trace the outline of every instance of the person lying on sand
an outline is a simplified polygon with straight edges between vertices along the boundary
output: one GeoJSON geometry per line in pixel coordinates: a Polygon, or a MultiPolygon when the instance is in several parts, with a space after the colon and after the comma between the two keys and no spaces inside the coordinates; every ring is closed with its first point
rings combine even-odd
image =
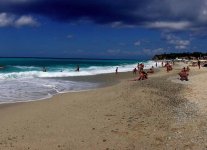
{"type": "Polygon", "coordinates": [[[183,80],[188,81],[188,76],[189,74],[186,68],[185,67],[180,71],[182,72],[178,73],[180,77],[180,80],[183,81],[183,80]]]}
{"type": "Polygon", "coordinates": [[[149,73],[154,73],[154,67],[153,66],[146,72],[149,73]]]}

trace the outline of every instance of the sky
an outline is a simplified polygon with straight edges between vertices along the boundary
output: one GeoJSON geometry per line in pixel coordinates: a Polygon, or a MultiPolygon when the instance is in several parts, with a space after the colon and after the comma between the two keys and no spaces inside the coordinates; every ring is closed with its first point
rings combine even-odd
{"type": "Polygon", "coordinates": [[[207,47],[207,0],[115,0],[117,1],[109,0],[0,0],[0,57],[45,57],[68,58],[80,58],[129,59],[146,59],[151,58],[156,54],[186,52],[207,52],[206,45],[207,47]]]}

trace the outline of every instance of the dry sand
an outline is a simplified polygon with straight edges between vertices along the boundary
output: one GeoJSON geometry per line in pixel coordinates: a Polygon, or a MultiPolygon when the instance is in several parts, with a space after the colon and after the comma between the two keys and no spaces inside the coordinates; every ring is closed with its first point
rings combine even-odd
{"type": "Polygon", "coordinates": [[[162,69],[154,74],[149,76],[149,79],[144,81],[128,81],[133,78],[132,73],[123,73],[118,75],[112,74],[104,75],[93,77],[93,79],[106,81],[110,82],[108,83],[121,81],[120,83],[110,86],[89,91],[61,94],[47,100],[24,103],[10,104],[0,106],[0,150],[23,150],[25,149],[38,150],[126,150],[165,149],[169,150],[180,149],[207,149],[207,117],[205,113],[207,103],[205,79],[207,74],[205,69],[198,70],[197,68],[191,69],[189,82],[180,82],[177,75],[180,65],[171,72],[167,73],[162,69]]]}

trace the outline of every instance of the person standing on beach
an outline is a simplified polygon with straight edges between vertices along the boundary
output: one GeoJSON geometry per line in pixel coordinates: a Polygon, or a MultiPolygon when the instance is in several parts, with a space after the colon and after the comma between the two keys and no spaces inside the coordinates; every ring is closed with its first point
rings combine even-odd
{"type": "Polygon", "coordinates": [[[144,64],[142,62],[140,65],[139,72],[143,71],[144,69],[144,64]]]}
{"type": "Polygon", "coordinates": [[[136,74],[137,72],[137,68],[134,68],[133,70],[133,74],[136,74]]]}
{"type": "Polygon", "coordinates": [[[201,66],[200,61],[200,60],[198,60],[198,66],[200,70],[200,64],[201,66]]]}
{"type": "Polygon", "coordinates": [[[115,73],[118,74],[118,67],[116,67],[115,73]]]}

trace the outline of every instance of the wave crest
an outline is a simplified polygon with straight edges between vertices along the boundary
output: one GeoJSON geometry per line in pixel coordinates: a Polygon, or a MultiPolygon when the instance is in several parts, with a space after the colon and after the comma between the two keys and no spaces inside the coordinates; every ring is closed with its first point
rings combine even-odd
{"type": "MultiPolygon", "coordinates": [[[[11,72],[3,73],[5,72],[0,73],[0,79],[10,79],[29,78],[45,78],[62,77],[81,76],[95,75],[100,74],[112,73],[115,72],[115,68],[118,67],[119,67],[119,72],[126,72],[134,70],[132,69],[138,66],[136,65],[138,64],[132,64],[128,65],[110,66],[92,66],[84,68],[80,68],[80,71],[78,72],[75,71],[74,68],[60,67],[52,68],[48,68],[48,72],[45,72],[41,71],[41,68],[30,66],[31,67],[21,66],[15,66],[18,68],[24,69],[23,71],[17,72],[11,72]],[[28,71],[25,71],[25,69],[28,69],[28,71]],[[35,69],[33,70],[31,72],[31,69],[35,69]]],[[[153,61],[147,61],[149,62],[145,62],[145,69],[149,69],[151,66],[155,66],[155,62],[153,61]]],[[[160,64],[157,65],[160,66],[160,64]]]]}

